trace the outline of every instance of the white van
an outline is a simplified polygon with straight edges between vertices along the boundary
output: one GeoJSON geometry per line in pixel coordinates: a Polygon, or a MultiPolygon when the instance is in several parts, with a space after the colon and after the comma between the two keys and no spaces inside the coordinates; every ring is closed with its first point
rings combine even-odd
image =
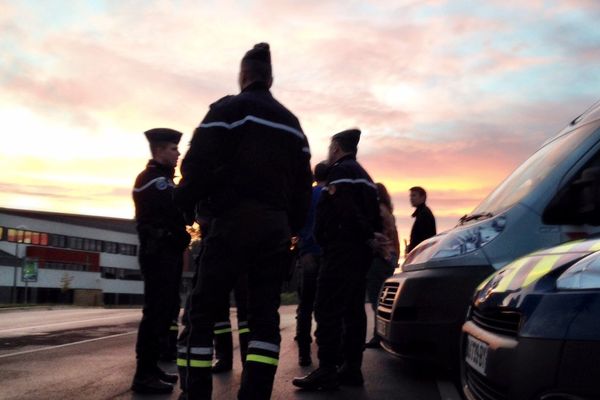
{"type": "Polygon", "coordinates": [[[451,368],[457,368],[461,328],[474,290],[482,280],[516,258],[539,249],[551,247],[570,240],[587,237],[600,231],[600,131],[600,103],[597,103],[547,142],[504,181],[470,214],[462,217],[457,226],[422,243],[409,254],[400,272],[388,279],[382,288],[377,314],[377,330],[387,351],[402,357],[436,362],[451,368]]]}

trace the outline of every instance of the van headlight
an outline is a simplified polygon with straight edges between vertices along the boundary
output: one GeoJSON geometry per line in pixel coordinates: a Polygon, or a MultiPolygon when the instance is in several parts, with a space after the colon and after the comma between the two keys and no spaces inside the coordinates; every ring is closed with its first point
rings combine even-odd
{"type": "Polygon", "coordinates": [[[506,223],[506,216],[498,216],[498,217],[479,223],[469,228],[450,233],[446,236],[445,240],[441,241],[438,246],[437,251],[430,259],[438,259],[459,256],[478,250],[493,240],[505,229],[506,223]]]}
{"type": "Polygon", "coordinates": [[[596,289],[600,289],[600,252],[591,255],[579,261],[565,271],[557,280],[557,288],[564,290],[575,290],[596,289]]]}

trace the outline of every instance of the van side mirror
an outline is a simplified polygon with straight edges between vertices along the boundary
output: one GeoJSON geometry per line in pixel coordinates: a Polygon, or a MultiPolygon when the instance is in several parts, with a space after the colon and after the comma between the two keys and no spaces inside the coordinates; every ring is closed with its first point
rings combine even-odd
{"type": "Polygon", "coordinates": [[[600,167],[593,167],[585,168],[578,179],[574,181],[560,192],[548,206],[543,215],[543,222],[549,224],[560,224],[579,225],[583,224],[596,225],[600,225],[600,167]]]}

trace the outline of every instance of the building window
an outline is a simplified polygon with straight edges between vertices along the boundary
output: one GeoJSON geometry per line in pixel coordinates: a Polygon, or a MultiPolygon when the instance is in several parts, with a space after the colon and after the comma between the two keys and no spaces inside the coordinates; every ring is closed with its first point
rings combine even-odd
{"type": "Polygon", "coordinates": [[[24,231],[21,230],[17,230],[17,242],[19,243],[23,243],[24,239],[24,231]]]}
{"type": "Polygon", "coordinates": [[[121,268],[107,267],[101,267],[101,277],[105,279],[117,279],[122,280],[141,281],[142,279],[141,275],[139,270],[125,269],[121,268]]]}
{"type": "Polygon", "coordinates": [[[89,270],[88,266],[84,265],[84,264],[72,263],[67,263],[52,261],[46,261],[44,267],[48,269],[64,270],[71,271],[84,271],[82,272],[89,271],[89,270]]]}
{"type": "Polygon", "coordinates": [[[40,236],[40,245],[45,246],[47,246],[49,242],[48,239],[48,234],[46,233],[41,233],[40,236]]]}
{"type": "Polygon", "coordinates": [[[8,241],[11,242],[16,242],[17,238],[17,231],[14,229],[8,229],[7,238],[8,241]]]}
{"type": "Polygon", "coordinates": [[[113,242],[104,242],[104,252],[116,254],[117,252],[117,243],[113,242]]]}
{"type": "Polygon", "coordinates": [[[34,245],[39,245],[40,243],[40,233],[38,232],[31,232],[31,243],[34,245]]]}
{"type": "Polygon", "coordinates": [[[2,227],[0,227],[0,240],[5,240],[4,235],[5,229],[2,227]]]}
{"type": "Polygon", "coordinates": [[[124,255],[135,256],[136,254],[137,248],[135,245],[120,243],[118,246],[119,253],[124,255]]]}
{"type": "Polygon", "coordinates": [[[57,235],[53,234],[50,238],[50,242],[51,246],[55,247],[64,248],[66,247],[66,237],[62,235],[57,235]]]}

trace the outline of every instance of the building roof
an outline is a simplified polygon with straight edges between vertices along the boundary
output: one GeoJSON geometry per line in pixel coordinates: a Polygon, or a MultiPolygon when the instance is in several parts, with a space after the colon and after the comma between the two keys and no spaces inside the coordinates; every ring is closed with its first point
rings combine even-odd
{"type": "Polygon", "coordinates": [[[61,213],[41,211],[4,208],[0,207],[0,214],[4,214],[28,218],[37,219],[68,224],[99,229],[115,231],[119,232],[137,234],[136,225],[134,219],[128,219],[108,217],[61,213]]]}

